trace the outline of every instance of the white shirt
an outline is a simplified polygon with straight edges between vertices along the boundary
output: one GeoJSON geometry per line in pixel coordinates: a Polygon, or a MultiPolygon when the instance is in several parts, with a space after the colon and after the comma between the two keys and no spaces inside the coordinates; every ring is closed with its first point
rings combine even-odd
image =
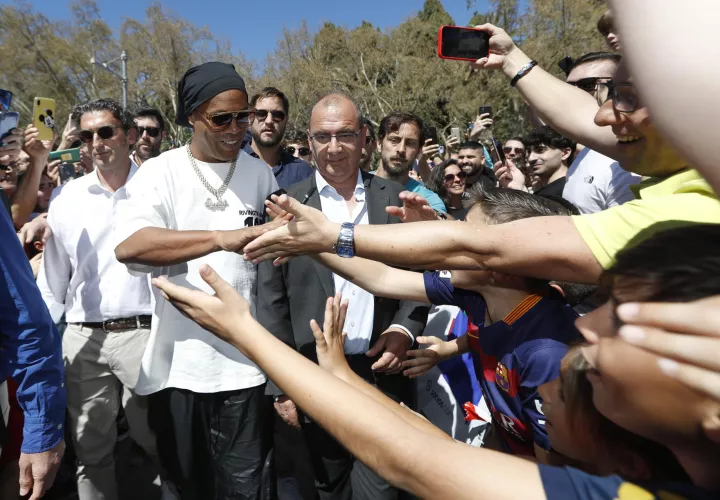
{"type": "MultiPolygon", "coordinates": [[[[126,186],[122,187],[113,193],[101,184],[96,170],[55,189],[57,193],[50,206],[47,221],[53,233],[46,246],[38,279],[38,285],[54,320],[58,322],[64,311],[68,323],[95,322],[151,314],[152,310],[150,286],[147,277],[132,276],[123,264],[116,260],[114,250],[116,245],[113,236],[113,208],[122,200],[126,200],[126,186]]],[[[126,184],[137,173],[137,166],[132,162],[126,184]]]]}
{"type": "MultiPolygon", "coordinates": [[[[345,331],[347,335],[344,347],[345,354],[363,354],[369,350],[372,335],[374,319],[374,296],[370,293],[356,285],[333,273],[335,292],[342,292],[344,299],[348,299],[349,303],[345,325],[345,331]]],[[[359,169],[355,192],[356,204],[351,214],[345,200],[316,170],[315,177],[317,187],[321,202],[322,211],[331,222],[338,223],[369,224],[365,186],[359,169]]],[[[410,332],[402,325],[392,324],[392,328],[398,328],[404,331],[412,338],[410,332]]]]}
{"type": "MultiPolygon", "coordinates": [[[[180,231],[197,230],[232,230],[258,224],[264,215],[264,199],[278,188],[274,176],[265,163],[242,152],[238,156],[236,169],[223,198],[230,205],[223,211],[212,212],[205,207],[206,200],[212,197],[193,170],[185,147],[169,151],[146,161],[127,187],[127,200],[117,206],[115,214],[115,240],[117,245],[144,227],[156,227],[180,231]]],[[[143,395],[153,393],[168,387],[180,388],[200,393],[211,393],[255,387],[265,382],[265,375],[239,351],[185,317],[163,298],[157,289],[153,289],[155,303],[151,334],[142,363],[137,392],[143,395]]],[[[247,300],[255,314],[257,285],[257,267],[236,253],[220,251],[182,264],[157,268],[139,265],[128,265],[135,272],[151,272],[154,277],[165,274],[172,283],[213,293],[211,289],[199,276],[199,267],[208,263],[247,300]]],[[[231,163],[207,163],[196,161],[203,176],[214,188],[219,188],[227,175],[231,163]]]]}
{"type": "Polygon", "coordinates": [[[568,170],[566,183],[563,192],[563,197],[577,207],[581,214],[589,214],[599,212],[635,199],[634,195],[628,186],[640,182],[641,177],[625,170],[614,160],[586,147],[577,156],[568,170]]]}

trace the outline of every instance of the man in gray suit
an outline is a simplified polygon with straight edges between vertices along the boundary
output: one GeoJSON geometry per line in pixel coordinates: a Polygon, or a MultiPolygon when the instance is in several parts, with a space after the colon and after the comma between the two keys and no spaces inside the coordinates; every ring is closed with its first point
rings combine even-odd
{"type": "MultiPolygon", "coordinates": [[[[346,325],[345,352],[354,371],[398,401],[412,404],[412,382],[400,373],[400,364],[417,336],[421,334],[426,323],[428,308],[421,303],[376,297],[342,278],[304,255],[276,268],[269,262],[261,264],[258,273],[258,320],[273,334],[311,359],[315,357],[314,339],[309,324],[310,320],[323,317],[326,298],[340,291],[350,303],[346,325]]],[[[360,163],[366,132],[357,106],[348,96],[336,93],[323,97],[312,110],[308,135],[317,167],[314,175],[288,188],[288,194],[321,211],[331,220],[345,224],[348,239],[338,242],[338,248],[348,256],[352,253],[352,231],[355,224],[384,224],[401,222],[386,213],[386,206],[403,206],[398,194],[404,190],[402,185],[362,172],[360,163]]],[[[275,398],[275,408],[285,424],[302,429],[311,457],[315,475],[315,485],[322,500],[378,499],[396,499],[399,493],[357,460],[317,425],[299,418],[294,403],[270,384],[269,391],[275,398]]]]}

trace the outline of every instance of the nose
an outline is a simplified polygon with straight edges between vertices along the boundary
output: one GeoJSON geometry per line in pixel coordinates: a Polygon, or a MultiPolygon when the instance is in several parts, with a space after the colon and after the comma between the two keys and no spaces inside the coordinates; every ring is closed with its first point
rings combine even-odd
{"type": "Polygon", "coordinates": [[[269,111],[268,113],[264,121],[264,122],[268,124],[273,123],[273,117],[271,113],[269,111]]]}
{"type": "Polygon", "coordinates": [[[328,145],[328,153],[333,154],[337,154],[337,153],[342,151],[342,149],[338,140],[336,136],[332,136],[328,145]]]}
{"type": "Polygon", "coordinates": [[[624,113],[621,113],[615,110],[612,99],[610,99],[604,103],[597,112],[594,120],[595,124],[601,127],[609,126],[620,125],[627,119],[624,113]]]}
{"type": "Polygon", "coordinates": [[[534,165],[538,160],[538,156],[536,153],[532,152],[531,152],[528,158],[528,163],[529,161],[530,165],[534,165]]]}

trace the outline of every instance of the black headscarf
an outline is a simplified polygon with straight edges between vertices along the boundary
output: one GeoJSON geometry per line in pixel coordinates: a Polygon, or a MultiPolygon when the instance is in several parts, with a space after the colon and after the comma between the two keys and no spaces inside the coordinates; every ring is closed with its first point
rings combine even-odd
{"type": "Polygon", "coordinates": [[[233,65],[215,61],[202,64],[188,70],[178,84],[178,103],[176,119],[176,124],[183,126],[191,126],[187,117],[203,103],[226,90],[240,90],[247,93],[244,81],[236,71],[233,65]]]}

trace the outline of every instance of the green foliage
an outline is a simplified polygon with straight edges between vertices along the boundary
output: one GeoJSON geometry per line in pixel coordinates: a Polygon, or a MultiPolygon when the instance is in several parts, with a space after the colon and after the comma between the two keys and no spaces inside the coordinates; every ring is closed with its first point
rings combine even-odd
{"type": "MultiPolygon", "coordinates": [[[[251,93],[267,85],[277,86],[289,96],[291,126],[302,130],[307,126],[309,111],[319,96],[331,91],[341,90],[355,97],[364,115],[377,124],[384,115],[394,110],[410,110],[447,135],[451,126],[464,127],[474,120],[479,105],[493,105],[496,120],[495,135],[502,137],[525,132],[529,126],[524,101],[500,73],[473,70],[467,63],[439,59],[436,54],[438,26],[454,23],[440,0],[425,0],[422,10],[393,29],[382,31],[366,21],[352,29],[327,22],[313,35],[304,22],[296,30],[285,30],[260,72],[240,54],[231,53],[229,41],[216,38],[209,30],[182,19],[157,2],[147,8],[143,19],[126,18],[118,34],[113,32],[101,17],[95,0],[74,0],[72,22],[51,21],[24,0],[0,7],[0,86],[16,93],[16,106],[26,118],[30,115],[34,96],[54,97],[58,104],[58,116],[67,115],[74,104],[98,97],[121,98],[120,78],[89,61],[91,57],[103,62],[118,58],[122,49],[128,50],[129,104],[155,107],[166,115],[172,144],[186,140],[189,131],[174,126],[177,81],[190,66],[209,60],[231,62],[246,79],[251,93]]],[[[557,62],[566,55],[578,56],[586,52],[603,49],[603,42],[594,27],[605,6],[596,0],[531,0],[522,12],[518,0],[491,0],[489,12],[475,13],[469,25],[490,22],[506,29],[526,53],[537,59],[541,65],[560,76],[557,62]]],[[[476,4],[468,0],[468,9],[476,4]]],[[[111,66],[119,72],[119,64],[111,66]]]]}

